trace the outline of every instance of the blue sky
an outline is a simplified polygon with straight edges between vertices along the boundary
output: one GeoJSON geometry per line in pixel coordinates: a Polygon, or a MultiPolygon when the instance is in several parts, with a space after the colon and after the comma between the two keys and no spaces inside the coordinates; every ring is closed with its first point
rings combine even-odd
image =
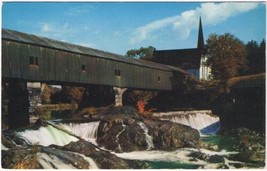
{"type": "Polygon", "coordinates": [[[143,47],[152,46],[159,50],[166,49],[172,49],[195,48],[197,44],[198,22],[201,13],[204,36],[204,40],[207,40],[209,35],[212,33],[220,34],[231,33],[245,43],[251,40],[254,40],[260,43],[265,38],[266,32],[266,4],[253,2],[243,3],[238,2],[232,3],[228,3],[200,2],[196,3],[186,2],[88,2],[78,2],[74,3],[66,2],[4,2],[2,5],[2,28],[5,28],[37,35],[84,46],[115,53],[125,55],[128,50],[143,47]]]}

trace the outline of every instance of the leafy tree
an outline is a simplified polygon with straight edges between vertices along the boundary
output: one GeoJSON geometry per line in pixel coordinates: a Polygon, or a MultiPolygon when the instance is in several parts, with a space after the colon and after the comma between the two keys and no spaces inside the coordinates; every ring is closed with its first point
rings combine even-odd
{"type": "Polygon", "coordinates": [[[56,93],[56,90],[51,86],[46,84],[43,91],[42,91],[41,95],[41,99],[42,103],[47,104],[49,104],[51,101],[51,96],[56,93]]]}
{"type": "Polygon", "coordinates": [[[230,33],[226,33],[223,35],[211,34],[208,39],[207,42],[207,50],[208,56],[207,65],[212,67],[211,68],[211,72],[213,76],[214,79],[224,80],[233,77],[238,76],[240,72],[246,68],[246,49],[244,44],[237,38],[231,34],[230,33]]]}
{"type": "Polygon", "coordinates": [[[153,56],[153,52],[155,48],[151,46],[149,46],[145,48],[143,47],[142,47],[138,49],[134,49],[127,51],[126,55],[125,56],[137,59],[150,60],[152,60],[153,56]]]}
{"type": "Polygon", "coordinates": [[[260,44],[260,45],[255,41],[251,40],[253,41],[248,42],[246,46],[247,54],[248,65],[248,69],[247,73],[250,74],[260,73],[265,72],[265,40],[263,40],[260,44]]]}

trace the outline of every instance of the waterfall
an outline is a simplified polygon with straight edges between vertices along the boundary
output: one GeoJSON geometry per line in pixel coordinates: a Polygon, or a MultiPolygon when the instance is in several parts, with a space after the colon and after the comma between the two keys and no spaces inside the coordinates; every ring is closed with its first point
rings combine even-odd
{"type": "Polygon", "coordinates": [[[41,127],[37,130],[26,130],[21,132],[17,132],[17,135],[21,137],[28,142],[33,145],[33,144],[37,144],[45,146],[48,146],[52,144],[63,146],[71,142],[72,141],[77,141],[79,140],[75,137],[71,136],[65,132],[62,131],[57,129],[50,125],[46,126],[43,126],[41,127]]]}
{"type": "Polygon", "coordinates": [[[220,127],[220,121],[218,116],[212,114],[210,110],[204,110],[200,111],[179,111],[175,112],[159,113],[154,114],[154,116],[159,118],[163,120],[169,120],[173,122],[183,124],[191,127],[198,130],[202,135],[209,134],[215,134],[219,131],[220,127]]]}
{"type": "Polygon", "coordinates": [[[121,151],[122,151],[121,146],[119,142],[119,137],[121,133],[125,131],[126,125],[122,123],[123,129],[123,130],[119,132],[116,136],[116,141],[118,145],[118,150],[121,151]]]}
{"type": "Polygon", "coordinates": [[[96,145],[96,141],[98,128],[100,122],[98,121],[94,122],[84,123],[58,123],[59,126],[63,129],[69,131],[75,135],[87,141],[89,141],[96,145]]]}
{"type": "MultiPolygon", "coordinates": [[[[27,130],[20,132],[16,133],[20,136],[26,141],[30,144],[37,144],[45,146],[48,146],[52,144],[63,146],[71,142],[72,141],[78,141],[78,138],[75,137],[70,135],[69,134],[50,125],[46,126],[42,126],[37,130],[27,130]]],[[[89,141],[95,144],[96,144],[97,132],[99,124],[99,120],[98,122],[82,123],[59,123],[55,124],[65,130],[87,141],[89,141]]]]}
{"type": "Polygon", "coordinates": [[[149,150],[153,148],[154,148],[153,140],[152,135],[151,137],[148,133],[148,130],[144,123],[140,122],[138,123],[140,126],[144,131],[145,137],[146,137],[146,141],[148,145],[147,150],[149,150]]]}

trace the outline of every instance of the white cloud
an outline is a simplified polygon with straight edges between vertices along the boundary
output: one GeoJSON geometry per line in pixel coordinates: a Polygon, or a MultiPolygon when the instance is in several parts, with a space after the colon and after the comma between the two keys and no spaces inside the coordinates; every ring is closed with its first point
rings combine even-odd
{"type": "Polygon", "coordinates": [[[181,17],[177,16],[173,16],[175,17],[164,18],[166,19],[157,20],[146,25],[138,28],[134,31],[133,36],[130,41],[130,42],[134,44],[135,43],[144,40],[148,37],[150,33],[154,31],[162,28],[172,24],[173,23],[181,17]]]}
{"type": "Polygon", "coordinates": [[[68,23],[59,24],[55,23],[51,23],[41,22],[43,23],[39,23],[40,32],[42,32],[39,34],[46,36],[58,38],[62,38],[62,36],[63,36],[70,33],[72,30],[69,25],[68,23]]]}
{"type": "Polygon", "coordinates": [[[212,25],[217,24],[226,20],[229,18],[241,13],[245,13],[258,7],[258,3],[202,3],[201,6],[193,10],[189,10],[184,12],[179,15],[158,20],[152,22],[140,27],[135,29],[130,39],[130,43],[134,44],[145,40],[151,37],[152,33],[155,34],[154,32],[159,30],[165,27],[171,27],[174,31],[178,32],[181,37],[185,39],[189,36],[192,30],[198,27],[198,22],[200,14],[205,25],[212,25]]]}
{"type": "Polygon", "coordinates": [[[214,3],[203,3],[205,4],[201,4],[201,7],[196,9],[201,15],[206,24],[216,24],[224,21],[231,17],[241,13],[244,13],[254,9],[258,6],[258,3],[222,3],[218,4],[214,3]]]}

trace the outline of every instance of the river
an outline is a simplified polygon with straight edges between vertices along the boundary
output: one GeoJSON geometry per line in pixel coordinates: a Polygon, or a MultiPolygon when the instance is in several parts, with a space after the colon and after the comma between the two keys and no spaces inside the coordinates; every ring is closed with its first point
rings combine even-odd
{"type": "MultiPolygon", "coordinates": [[[[216,135],[220,128],[219,118],[208,111],[192,111],[188,112],[178,112],[156,113],[153,115],[163,120],[167,120],[184,124],[192,127],[198,130],[201,136],[201,141],[219,148],[215,150],[209,150],[202,148],[198,149],[190,148],[183,148],[172,151],[153,150],[153,146],[152,137],[147,134],[146,138],[149,145],[146,151],[137,151],[125,153],[118,153],[111,151],[110,152],[121,158],[131,160],[144,161],[148,164],[150,169],[215,169],[219,167],[224,168],[235,169],[237,164],[240,164],[245,169],[247,168],[246,164],[236,161],[231,161],[225,157],[232,154],[236,154],[239,152],[234,151],[233,144],[235,140],[227,136],[216,135]],[[191,155],[195,153],[200,153],[207,156],[219,156],[224,161],[221,163],[215,162],[211,162],[208,160],[202,160],[191,155]]],[[[42,126],[38,129],[31,129],[21,130],[17,132],[17,136],[21,137],[29,144],[38,144],[44,146],[48,146],[53,144],[63,146],[73,141],[78,141],[78,137],[97,145],[98,145],[96,141],[99,121],[80,123],[69,122],[65,123],[59,119],[48,121],[49,125],[47,126],[42,126]]],[[[59,168],[66,168],[73,169],[71,166],[59,160],[54,160],[43,154],[40,154],[39,161],[43,168],[51,168],[51,162],[55,162],[54,167],[59,168]]],[[[90,162],[93,168],[98,168],[91,158],[83,156],[86,160],[90,162]]],[[[143,130],[147,133],[145,126],[140,123],[143,130]]],[[[258,167],[255,164],[253,167],[258,167]]],[[[116,138],[114,137],[114,142],[116,138]]]]}

